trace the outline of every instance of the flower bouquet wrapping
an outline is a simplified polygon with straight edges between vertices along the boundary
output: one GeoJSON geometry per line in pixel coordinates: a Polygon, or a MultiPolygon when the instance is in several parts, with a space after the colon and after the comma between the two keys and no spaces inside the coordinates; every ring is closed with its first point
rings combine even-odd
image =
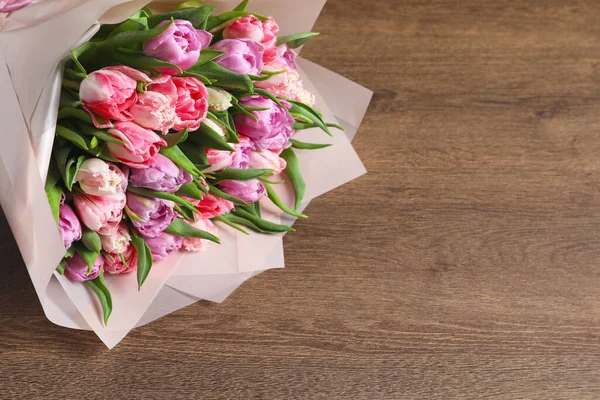
{"type": "Polygon", "coordinates": [[[4,145],[0,149],[0,200],[48,319],[68,328],[93,330],[109,348],[114,346],[132,329],[200,300],[221,302],[246,280],[264,271],[284,267],[282,239],[311,200],[366,172],[350,144],[371,99],[371,92],[296,55],[302,45],[317,34],[310,31],[325,1],[256,0],[252,2],[200,1],[43,0],[16,11],[0,14],[0,80],[4,145]]]}

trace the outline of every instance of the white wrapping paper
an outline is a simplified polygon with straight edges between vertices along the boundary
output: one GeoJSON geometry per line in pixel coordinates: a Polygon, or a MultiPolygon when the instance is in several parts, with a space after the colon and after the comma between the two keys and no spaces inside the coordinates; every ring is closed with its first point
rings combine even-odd
{"type": "MultiPolygon", "coordinates": [[[[282,235],[243,234],[221,225],[219,235],[223,244],[212,246],[207,252],[192,254],[178,253],[155,265],[142,289],[138,292],[135,274],[105,278],[113,298],[113,311],[108,326],[103,326],[100,307],[94,295],[83,285],[74,283],[54,272],[64,253],[62,242],[55,225],[43,187],[53,141],[61,77],[61,62],[72,48],[91,37],[101,23],[118,23],[149,2],[144,0],[43,0],[9,15],[0,14],[0,103],[3,144],[0,148],[0,202],[17,242],[46,316],[55,324],[71,328],[93,330],[109,348],[114,347],[131,330],[200,300],[222,302],[245,281],[267,270],[284,267],[282,235]]],[[[307,193],[302,208],[306,207],[311,200],[367,172],[350,144],[358,128],[371,98],[371,92],[315,64],[299,59],[299,69],[305,80],[305,86],[317,96],[317,107],[328,121],[337,122],[346,128],[345,134],[337,133],[331,138],[316,129],[298,133],[299,140],[335,144],[323,150],[298,152],[307,186],[307,193]]],[[[282,35],[310,31],[326,0],[253,0],[248,8],[252,11],[273,16],[279,23],[282,35]]],[[[266,218],[291,225],[294,221],[265,201],[266,218]]],[[[230,10],[238,1],[214,0],[205,2],[218,6],[218,11],[230,10]]],[[[157,10],[166,11],[182,1],[166,0],[150,4],[157,10]]],[[[287,185],[276,185],[283,200],[291,204],[292,193],[287,185]]]]}

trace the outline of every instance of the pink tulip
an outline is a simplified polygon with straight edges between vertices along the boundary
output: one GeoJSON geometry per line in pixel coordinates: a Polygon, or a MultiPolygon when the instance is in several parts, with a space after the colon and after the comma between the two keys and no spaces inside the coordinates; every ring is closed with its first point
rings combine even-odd
{"type": "Polygon", "coordinates": [[[108,133],[125,143],[125,145],[109,142],[106,144],[109,154],[114,157],[126,165],[131,167],[140,169],[147,168],[154,164],[155,158],[159,151],[161,146],[166,146],[167,144],[164,139],[160,138],[157,134],[150,130],[141,127],[133,122],[116,122],[114,128],[109,130],[108,133]]]}
{"type": "Polygon", "coordinates": [[[273,170],[274,174],[280,174],[287,166],[286,161],[280,157],[277,153],[269,150],[264,150],[260,151],[255,151],[251,153],[250,158],[250,169],[269,169],[273,170]]]}
{"type": "Polygon", "coordinates": [[[208,173],[222,170],[229,167],[232,162],[234,153],[229,151],[224,151],[206,148],[206,153],[210,167],[202,172],[208,173]]]}
{"type": "Polygon", "coordinates": [[[84,107],[90,114],[96,127],[101,128],[109,128],[113,126],[110,120],[121,121],[131,121],[133,117],[130,111],[131,106],[135,104],[138,98],[137,89],[138,82],[143,82],[148,83],[152,81],[148,76],[141,72],[126,66],[116,66],[105,68],[91,73],[82,81],[79,94],[84,107]]]}
{"type": "Polygon", "coordinates": [[[118,193],[113,195],[101,196],[87,195],[89,194],[74,192],[73,196],[75,208],[83,224],[91,230],[99,233],[103,235],[111,235],[116,231],[122,219],[123,212],[126,202],[126,197],[124,193],[118,193]]]}
{"type": "Polygon", "coordinates": [[[266,81],[255,82],[256,87],[267,90],[276,96],[301,102],[310,106],[315,105],[315,96],[306,90],[304,87],[299,74],[296,70],[291,68],[287,63],[279,59],[265,66],[264,71],[274,72],[279,71],[286,71],[285,73],[274,75],[266,81]]]}
{"type": "Polygon", "coordinates": [[[131,243],[124,252],[119,254],[109,253],[103,255],[104,263],[104,271],[112,275],[125,274],[137,270],[138,256],[135,247],[131,243]]]}
{"type": "Polygon", "coordinates": [[[228,39],[251,39],[258,43],[262,42],[264,38],[263,25],[259,19],[253,15],[247,15],[232,22],[223,30],[223,38],[228,39]]]}
{"type": "Polygon", "coordinates": [[[252,40],[261,46],[263,53],[263,62],[268,63],[274,60],[278,57],[277,50],[277,36],[279,32],[279,26],[271,16],[266,22],[261,22],[258,18],[253,15],[247,15],[232,22],[223,30],[223,37],[226,39],[248,39],[252,40]]]}
{"type": "Polygon", "coordinates": [[[175,112],[175,107],[171,105],[171,100],[166,96],[158,92],[149,91],[138,95],[138,102],[131,107],[130,111],[133,117],[133,121],[142,127],[157,131],[166,135],[175,124],[177,116],[175,112]]]}
{"type": "Polygon", "coordinates": [[[216,196],[210,194],[204,196],[203,200],[194,202],[197,208],[200,213],[202,218],[210,219],[218,216],[230,213],[234,209],[235,205],[232,202],[216,196]]]}
{"type": "Polygon", "coordinates": [[[100,235],[103,250],[109,253],[116,254],[120,254],[125,252],[128,248],[131,241],[131,236],[128,228],[126,224],[121,223],[113,234],[109,235],[100,235]]]}
{"type": "Polygon", "coordinates": [[[127,181],[123,172],[114,164],[105,162],[97,158],[92,158],[83,162],[76,176],[75,180],[86,194],[98,196],[113,195],[119,193],[124,193],[127,185],[127,181]]]}
{"type": "Polygon", "coordinates": [[[174,98],[175,102],[176,120],[173,129],[181,131],[187,127],[191,133],[198,130],[201,124],[207,115],[209,103],[208,100],[209,95],[207,90],[203,83],[197,79],[192,77],[175,77],[162,83],[158,82],[152,85],[152,90],[163,94],[170,98],[174,98]]]}
{"type": "MultiPolygon", "coordinates": [[[[182,248],[189,252],[199,252],[207,250],[211,242],[207,239],[191,238],[183,238],[183,243],[182,248]]],[[[210,219],[206,218],[200,218],[196,222],[190,224],[195,228],[215,235],[219,232],[210,219]]]]}

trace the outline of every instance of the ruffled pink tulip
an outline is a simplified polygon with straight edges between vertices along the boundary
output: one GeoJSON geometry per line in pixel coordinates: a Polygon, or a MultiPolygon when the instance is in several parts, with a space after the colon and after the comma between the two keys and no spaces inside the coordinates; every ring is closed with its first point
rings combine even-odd
{"type": "Polygon", "coordinates": [[[120,254],[125,252],[129,246],[131,242],[131,236],[128,228],[126,224],[121,223],[113,234],[109,235],[100,235],[103,250],[109,253],[116,254],[120,254]]]}
{"type": "Polygon", "coordinates": [[[79,94],[84,107],[90,114],[96,127],[101,128],[108,128],[113,126],[111,120],[118,121],[131,121],[133,117],[130,111],[131,106],[135,104],[138,98],[137,89],[138,82],[148,83],[152,81],[146,74],[126,66],[116,66],[105,68],[91,73],[82,81],[79,94]]]}
{"type": "Polygon", "coordinates": [[[203,200],[195,202],[196,207],[200,213],[202,218],[210,219],[218,216],[230,213],[235,207],[234,203],[219,197],[210,194],[204,196],[203,200]]]}
{"type": "Polygon", "coordinates": [[[143,127],[166,134],[175,124],[177,117],[174,106],[172,106],[171,101],[168,97],[161,93],[153,91],[148,91],[138,95],[138,101],[131,107],[130,111],[133,117],[134,122],[143,127]]]}
{"type": "Polygon", "coordinates": [[[109,134],[125,143],[125,145],[109,142],[106,144],[109,154],[114,157],[126,165],[137,169],[147,168],[155,163],[155,158],[159,151],[161,146],[166,146],[167,142],[152,131],[142,127],[133,122],[117,122],[114,127],[108,131],[109,134]]]}
{"type": "Polygon", "coordinates": [[[270,17],[267,21],[263,22],[253,15],[247,15],[232,22],[223,30],[223,37],[226,39],[250,39],[260,45],[263,51],[263,62],[268,63],[277,58],[277,36],[279,32],[279,27],[273,18],[270,17]]]}
{"type": "Polygon", "coordinates": [[[101,196],[87,195],[89,194],[74,192],[73,197],[74,205],[82,223],[91,230],[103,235],[111,235],[116,231],[122,219],[123,212],[126,202],[126,197],[124,193],[118,193],[113,195],[101,196]]]}
{"type": "MultiPolygon", "coordinates": [[[[198,252],[207,250],[211,242],[207,239],[191,238],[183,238],[182,248],[189,252],[198,252]]],[[[197,222],[190,224],[195,228],[215,235],[219,232],[210,219],[206,218],[199,218],[197,222]]]]}
{"type": "Polygon", "coordinates": [[[98,196],[112,195],[125,192],[127,185],[127,181],[123,172],[116,165],[109,163],[97,158],[92,158],[83,162],[76,176],[75,180],[86,194],[98,196]]]}
{"type": "Polygon", "coordinates": [[[112,275],[116,275],[128,273],[137,270],[138,258],[137,252],[133,244],[130,244],[124,252],[119,254],[109,253],[103,255],[104,263],[104,271],[112,275]]]}
{"type": "Polygon", "coordinates": [[[173,128],[178,131],[182,131],[187,127],[191,133],[198,130],[202,122],[207,116],[209,104],[208,100],[209,96],[205,85],[197,79],[192,77],[173,77],[172,80],[165,81],[162,83],[156,83],[152,85],[152,90],[159,92],[175,100],[176,121],[173,128]]]}

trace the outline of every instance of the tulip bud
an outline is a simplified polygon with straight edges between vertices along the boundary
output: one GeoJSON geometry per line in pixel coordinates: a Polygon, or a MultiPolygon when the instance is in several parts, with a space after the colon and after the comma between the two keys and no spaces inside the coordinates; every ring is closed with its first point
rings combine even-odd
{"type": "Polygon", "coordinates": [[[232,95],[224,89],[213,87],[207,87],[209,98],[209,110],[213,112],[220,112],[228,110],[232,105],[232,95]]]}
{"type": "Polygon", "coordinates": [[[96,158],[92,158],[83,162],[77,174],[74,182],[78,182],[82,190],[87,194],[99,196],[111,195],[124,192],[126,188],[127,182],[124,173],[115,165],[111,163],[107,163],[100,159],[96,158]]]}

